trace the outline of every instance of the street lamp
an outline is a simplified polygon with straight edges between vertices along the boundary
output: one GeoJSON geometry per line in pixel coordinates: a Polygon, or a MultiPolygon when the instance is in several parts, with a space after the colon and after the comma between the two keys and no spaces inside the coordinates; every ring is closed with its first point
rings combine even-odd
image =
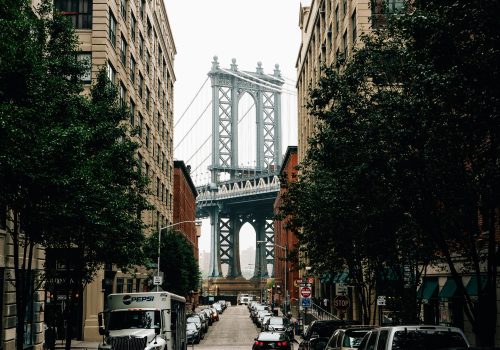
{"type": "MultiPolygon", "coordinates": [[[[162,227],[159,228],[158,237],[158,247],[157,268],[157,275],[159,278],[160,274],[160,261],[161,241],[161,234],[162,230],[166,229],[185,223],[195,223],[196,226],[200,226],[202,224],[201,220],[185,220],[187,221],[183,221],[175,223],[162,227]]],[[[157,290],[158,292],[159,290],[159,285],[156,286],[157,290]]]]}
{"type": "MultiPolygon", "coordinates": [[[[274,247],[275,246],[284,250],[285,251],[284,278],[284,286],[285,300],[284,313],[286,316],[287,312],[288,293],[287,288],[288,283],[287,276],[287,272],[288,268],[287,264],[288,258],[288,247],[286,246],[282,246],[278,244],[274,243],[274,247]]],[[[257,241],[258,244],[263,243],[268,243],[265,241],[257,241]]]]}

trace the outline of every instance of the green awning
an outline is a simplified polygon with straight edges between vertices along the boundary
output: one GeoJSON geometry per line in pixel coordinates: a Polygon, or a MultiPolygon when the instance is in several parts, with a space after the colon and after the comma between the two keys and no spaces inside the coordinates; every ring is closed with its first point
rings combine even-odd
{"type": "Polygon", "coordinates": [[[337,272],[334,278],[333,279],[333,283],[345,283],[347,281],[348,277],[348,272],[344,272],[346,271],[342,272],[337,272]]]}
{"type": "Polygon", "coordinates": [[[437,290],[438,286],[438,284],[437,280],[424,280],[424,281],[420,287],[417,292],[417,298],[423,299],[427,299],[428,300],[432,298],[437,290]]]}
{"type": "Polygon", "coordinates": [[[332,281],[332,275],[328,273],[325,274],[324,273],[320,279],[320,282],[324,284],[329,283],[332,281]]]}
{"type": "Polygon", "coordinates": [[[454,298],[457,287],[456,283],[454,279],[450,277],[451,278],[447,278],[447,280],[445,284],[439,294],[439,298],[446,299],[454,298]]]}
{"type": "MultiPolygon", "coordinates": [[[[467,293],[471,296],[477,296],[478,294],[478,289],[477,276],[475,275],[473,276],[472,276],[469,282],[466,287],[467,293]]],[[[481,276],[481,287],[479,288],[483,289],[485,287],[487,278],[485,277],[487,276],[481,276]]]]}

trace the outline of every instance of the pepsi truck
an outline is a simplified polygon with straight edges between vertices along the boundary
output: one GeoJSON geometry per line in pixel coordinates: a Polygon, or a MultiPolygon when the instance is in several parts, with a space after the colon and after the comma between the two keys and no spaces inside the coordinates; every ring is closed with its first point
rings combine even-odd
{"type": "Polygon", "coordinates": [[[103,337],[103,342],[99,345],[98,350],[187,350],[186,329],[185,298],[172,293],[164,292],[146,292],[144,293],[124,293],[110,294],[107,299],[107,309],[99,315],[99,332],[103,337]]]}

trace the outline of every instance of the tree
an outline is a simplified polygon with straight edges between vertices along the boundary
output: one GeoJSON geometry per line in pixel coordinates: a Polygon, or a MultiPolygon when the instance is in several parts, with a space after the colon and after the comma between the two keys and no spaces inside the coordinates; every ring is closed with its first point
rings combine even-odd
{"type": "MultiPolygon", "coordinates": [[[[283,211],[294,216],[293,225],[299,230],[313,260],[322,259],[317,269],[329,264],[338,268],[366,268],[377,273],[385,266],[401,267],[406,260],[424,267],[428,263],[446,264],[457,284],[459,293],[466,303],[465,313],[472,324],[480,345],[493,345],[496,320],[496,279],[498,264],[498,243],[493,233],[498,232],[499,146],[498,108],[500,97],[497,81],[499,73],[500,37],[498,29],[494,24],[500,5],[495,1],[450,1],[414,1],[408,11],[389,18],[385,27],[363,38],[363,47],[342,67],[331,67],[326,69],[318,85],[311,90],[310,112],[319,119],[319,132],[312,138],[300,180],[292,189],[283,211]],[[479,282],[486,271],[485,286],[478,282],[479,295],[477,302],[468,295],[461,278],[463,272],[476,276],[479,282]]],[[[374,276],[366,271],[359,276],[374,276]]]]}
{"type": "MultiPolygon", "coordinates": [[[[131,131],[125,127],[128,114],[126,107],[119,104],[115,87],[108,83],[103,69],[100,73],[89,97],[82,95],[83,88],[80,78],[86,66],[77,60],[78,42],[71,24],[62,16],[53,12],[51,1],[44,1],[34,12],[30,1],[12,0],[0,4],[0,23],[4,26],[0,36],[0,204],[8,209],[13,226],[8,228],[14,248],[14,282],[17,310],[16,349],[23,350],[25,311],[37,288],[35,278],[40,284],[44,277],[33,269],[33,250],[40,245],[50,250],[71,248],[78,253],[78,265],[72,268],[79,273],[72,288],[83,288],[94,276],[97,269],[105,262],[115,263],[122,266],[142,261],[142,230],[141,211],[149,207],[145,198],[147,180],[142,176],[135,156],[138,145],[130,140],[131,131]]],[[[46,277],[50,279],[54,273],[48,269],[46,277]]],[[[65,347],[70,348],[70,334],[65,347]]]]}
{"type": "MultiPolygon", "coordinates": [[[[200,282],[201,274],[199,270],[198,262],[194,255],[193,246],[181,232],[173,230],[169,230],[162,235],[161,244],[160,267],[164,274],[164,279],[161,287],[165,290],[183,296],[188,296],[191,291],[198,290],[200,282]]],[[[158,244],[158,232],[153,232],[147,239],[145,251],[151,262],[157,262],[158,244]]]]}

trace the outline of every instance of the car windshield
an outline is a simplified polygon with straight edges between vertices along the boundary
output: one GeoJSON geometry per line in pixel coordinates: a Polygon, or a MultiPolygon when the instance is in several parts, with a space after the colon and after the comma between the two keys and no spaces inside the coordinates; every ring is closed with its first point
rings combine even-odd
{"type": "Polygon", "coordinates": [[[285,326],[289,324],[289,319],[285,318],[280,318],[274,317],[270,319],[269,324],[272,325],[285,325],[285,326]]]}
{"type": "Polygon", "coordinates": [[[196,325],[193,323],[187,323],[187,330],[197,330],[196,325]]]}
{"type": "Polygon", "coordinates": [[[368,331],[369,330],[347,330],[345,333],[343,341],[343,346],[346,347],[357,348],[359,347],[364,336],[368,331]]]}
{"type": "Polygon", "coordinates": [[[195,317],[188,317],[187,320],[188,323],[201,323],[199,318],[195,317]]]}
{"type": "Polygon", "coordinates": [[[121,311],[117,311],[111,312],[108,325],[108,330],[118,330],[123,329],[138,328],[151,329],[156,327],[160,327],[160,311],[133,310],[135,311],[126,310],[121,311]]]}
{"type": "Polygon", "coordinates": [[[315,324],[308,328],[307,332],[309,336],[309,337],[316,333],[318,337],[330,337],[336,329],[337,329],[341,326],[337,323],[328,323],[318,322],[320,323],[315,323],[315,324]]]}
{"type": "Polygon", "coordinates": [[[408,330],[406,331],[399,331],[395,332],[392,345],[392,350],[431,350],[445,348],[463,347],[466,348],[467,346],[466,342],[463,336],[459,333],[451,331],[447,331],[427,332],[423,330],[408,330]]]}

